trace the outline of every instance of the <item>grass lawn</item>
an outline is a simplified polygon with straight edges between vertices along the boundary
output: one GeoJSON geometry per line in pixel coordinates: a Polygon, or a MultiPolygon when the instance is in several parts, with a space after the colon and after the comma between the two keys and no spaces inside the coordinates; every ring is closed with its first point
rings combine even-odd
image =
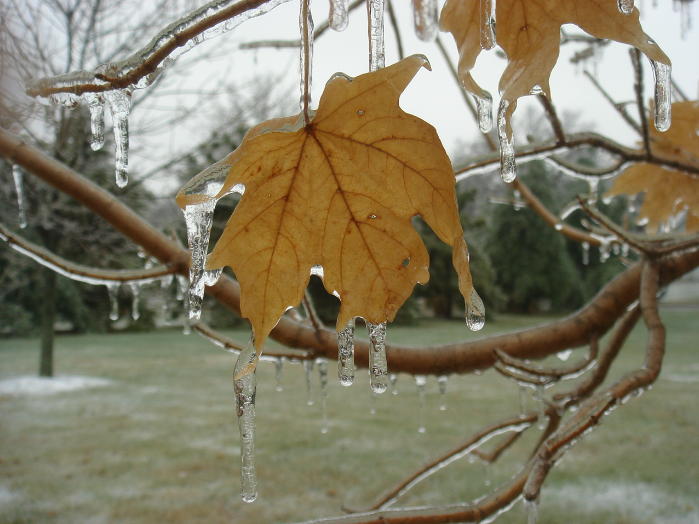
{"type": "MultiPolygon", "coordinates": [[[[107,379],[107,385],[49,395],[0,394],[0,523],[128,524],[259,523],[292,522],[339,514],[341,503],[364,505],[429,458],[464,439],[480,426],[519,411],[518,387],[494,373],[452,377],[448,384],[448,409],[442,412],[436,377],[429,377],[427,385],[426,433],[418,433],[418,394],[412,377],[400,375],[395,396],[388,392],[378,398],[374,415],[367,375],[362,370],[351,388],[343,388],[334,377],[333,362],[329,387],[329,431],[323,435],[318,380],[314,377],[315,404],[308,406],[303,366],[284,364],[281,393],[275,390],[275,366],[266,362],[259,367],[257,400],[258,428],[257,457],[260,497],[249,505],[239,498],[239,454],[232,385],[234,358],[195,334],[184,336],[176,330],[141,334],[58,336],[56,352],[56,374],[107,379]]],[[[539,523],[699,523],[699,310],[667,309],[660,311],[668,329],[668,350],[662,375],[652,390],[614,411],[595,432],[574,447],[551,474],[542,492],[539,523]]],[[[406,494],[397,505],[451,504],[480,496],[489,490],[483,465],[465,459],[447,467],[406,494]]],[[[37,373],[39,341],[34,339],[0,340],[0,381],[37,373]]],[[[472,336],[462,322],[425,321],[418,328],[389,327],[388,338],[398,343],[431,344],[472,336]]],[[[517,471],[539,431],[535,428],[486,472],[493,486],[503,482],[517,471]]],[[[638,325],[612,373],[612,378],[641,365],[645,343],[645,329],[638,325]]],[[[485,334],[520,328],[543,319],[502,315],[486,324],[485,334]]],[[[525,522],[524,512],[520,503],[497,523],[525,522]]],[[[241,330],[229,334],[243,342],[249,334],[241,330]]]]}

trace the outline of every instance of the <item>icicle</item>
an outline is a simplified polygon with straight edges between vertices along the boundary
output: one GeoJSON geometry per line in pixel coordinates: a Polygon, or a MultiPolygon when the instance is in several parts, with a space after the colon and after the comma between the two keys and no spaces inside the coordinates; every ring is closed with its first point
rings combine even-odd
{"type": "Polygon", "coordinates": [[[16,164],[12,164],[12,172],[16,190],[19,215],[19,224],[20,228],[27,228],[26,208],[26,204],[23,180],[23,174],[20,166],[16,164]]]}
{"type": "Polygon", "coordinates": [[[480,44],[483,49],[488,50],[492,49],[496,44],[495,24],[496,22],[496,0],[480,0],[480,44]]]}
{"type": "Polygon", "coordinates": [[[527,388],[523,386],[520,386],[519,391],[520,413],[520,417],[523,418],[526,416],[527,408],[526,410],[527,398],[527,388]]]}
{"type": "Polygon", "coordinates": [[[336,31],[344,31],[348,26],[348,8],[349,0],[330,0],[330,7],[329,20],[331,28],[336,31]]]}
{"type": "Polygon", "coordinates": [[[206,280],[204,267],[206,259],[211,228],[216,201],[212,200],[201,204],[185,206],[184,214],[187,230],[187,234],[191,257],[189,276],[189,319],[200,319],[205,284],[206,280]]]}
{"type": "Polygon", "coordinates": [[[214,286],[217,282],[222,274],[223,268],[219,268],[214,270],[204,270],[204,282],[206,286],[214,286]]]}
{"type": "Polygon", "coordinates": [[[176,277],[177,282],[176,295],[176,300],[180,301],[184,300],[187,291],[189,287],[189,283],[187,277],[178,274],[176,277]]]}
{"type": "Polygon", "coordinates": [[[282,356],[275,361],[275,368],[276,388],[275,388],[277,392],[283,392],[282,379],[282,375],[284,359],[282,356]]]}
{"type": "Polygon", "coordinates": [[[371,393],[371,397],[370,412],[372,415],[376,413],[377,395],[372,389],[371,393]]]}
{"type": "Polygon", "coordinates": [[[312,384],[312,373],[314,365],[314,361],[309,359],[303,361],[304,368],[305,372],[305,376],[307,393],[307,405],[313,405],[314,403],[312,384]]]}
{"type": "Polygon", "coordinates": [[[354,345],[353,340],[355,325],[355,319],[353,318],[348,322],[347,326],[338,333],[338,377],[342,386],[349,386],[353,383],[354,377],[354,345]]]}
{"type": "MultiPolygon", "coordinates": [[[[524,505],[527,518],[527,524],[536,524],[538,517],[538,500],[529,500],[525,498],[524,501],[524,505]]],[[[620,0],[620,5],[622,1],[620,0]]]]}
{"type": "Polygon", "coordinates": [[[141,284],[137,282],[129,282],[128,284],[131,290],[132,294],[132,317],[134,321],[138,320],[140,317],[139,305],[140,297],[140,290],[141,284]]]}
{"type": "Polygon", "coordinates": [[[629,251],[629,245],[627,244],[623,244],[621,249],[621,253],[623,257],[628,257],[629,251]]]}
{"type": "Polygon", "coordinates": [[[447,408],[447,400],[446,395],[447,391],[448,375],[442,375],[437,377],[440,395],[440,410],[445,411],[447,408]]]}
{"type": "Polygon", "coordinates": [[[110,312],[109,317],[112,321],[116,321],[119,317],[119,313],[118,294],[121,284],[119,281],[112,281],[106,284],[110,301],[110,312]]]}
{"type": "Polygon", "coordinates": [[[602,240],[601,239],[601,243],[599,247],[600,255],[600,262],[604,263],[609,258],[610,254],[610,244],[609,240],[606,238],[602,240]]]}
{"type": "Polygon", "coordinates": [[[398,395],[397,384],[398,375],[393,373],[391,373],[390,375],[389,373],[389,379],[391,384],[392,390],[392,394],[394,395],[398,395]]]}
{"type": "Polygon", "coordinates": [[[583,252],[583,256],[582,261],[583,265],[588,265],[589,263],[589,256],[590,244],[587,242],[583,242],[582,245],[583,252]]]}
{"type": "Polygon", "coordinates": [[[419,39],[426,42],[430,42],[434,41],[438,33],[438,9],[436,0],[413,0],[413,7],[415,30],[419,39]]]}
{"type": "Polygon", "coordinates": [[[385,67],[384,40],[384,0],[368,0],[367,5],[369,21],[369,54],[370,58],[369,67],[372,72],[385,67]]]}
{"type": "Polygon", "coordinates": [[[492,108],[493,104],[492,96],[486,91],[482,91],[482,96],[472,95],[476,103],[477,109],[479,128],[482,133],[487,133],[491,131],[493,122],[492,108]]]}
{"type": "Polygon", "coordinates": [[[366,321],[366,325],[369,337],[369,368],[371,387],[372,391],[377,394],[383,393],[388,388],[388,383],[387,360],[385,351],[386,329],[386,323],[376,324],[366,321]]]}
{"type": "Polygon", "coordinates": [[[486,461],[482,461],[484,469],[484,481],[486,486],[490,486],[491,482],[491,473],[490,462],[486,461]]]}
{"type": "Polygon", "coordinates": [[[328,359],[324,358],[320,358],[316,360],[318,371],[321,396],[322,416],[322,422],[321,433],[328,433],[328,415],[327,410],[328,388],[328,359]]]}
{"type": "Polygon", "coordinates": [[[476,289],[472,289],[471,298],[471,305],[466,304],[466,322],[468,327],[473,331],[477,331],[483,328],[485,321],[485,310],[483,302],[475,290],[476,289]]]}
{"type": "Polygon", "coordinates": [[[504,182],[509,183],[513,181],[516,177],[515,146],[514,134],[509,138],[507,129],[509,121],[507,114],[510,103],[507,99],[502,99],[499,107],[497,120],[500,145],[501,169],[501,176],[504,182]]]}
{"type": "Polygon", "coordinates": [[[257,484],[255,462],[255,412],[256,378],[255,370],[256,358],[256,353],[253,335],[238,357],[234,371],[234,383],[236,406],[240,436],[241,456],[241,494],[244,502],[253,502],[257,497],[257,484]]]}
{"type": "Polygon", "coordinates": [[[657,130],[663,132],[670,128],[671,122],[671,66],[656,61],[650,60],[655,79],[655,115],[654,122],[657,130]]]}
{"type": "Polygon", "coordinates": [[[128,151],[129,145],[128,122],[128,115],[130,110],[131,98],[131,93],[127,90],[114,90],[104,92],[111,114],[114,128],[115,144],[116,182],[117,186],[122,188],[126,186],[128,182],[128,151]]]}
{"type": "Polygon", "coordinates": [[[426,433],[425,420],[425,388],[427,377],[422,375],[415,375],[415,381],[417,386],[418,396],[418,432],[422,433],[426,433]]]}
{"type": "Polygon", "coordinates": [[[301,6],[299,18],[302,42],[300,53],[300,67],[301,71],[300,92],[300,106],[302,114],[307,115],[311,104],[312,68],[313,51],[314,27],[310,5],[311,0],[301,0],[301,6]]]}
{"type": "Polygon", "coordinates": [[[166,325],[170,325],[172,318],[172,314],[169,305],[169,295],[168,291],[174,279],[174,275],[171,274],[166,276],[161,279],[161,294],[163,302],[162,309],[164,321],[166,325]]]}
{"type": "Polygon", "coordinates": [[[618,0],[618,8],[621,13],[625,15],[628,15],[632,13],[634,9],[634,0],[618,0]]]}
{"type": "Polygon", "coordinates": [[[91,130],[92,134],[91,147],[94,151],[100,150],[103,146],[105,141],[104,134],[104,107],[105,99],[100,93],[84,93],[83,97],[87,102],[89,107],[91,120],[91,130]]]}
{"type": "Polygon", "coordinates": [[[190,298],[188,293],[184,293],[183,304],[185,311],[185,316],[183,326],[183,335],[187,335],[191,334],[191,325],[190,318],[188,314],[189,310],[190,310],[189,306],[189,302],[190,298]]]}
{"type": "Polygon", "coordinates": [[[544,393],[545,389],[543,385],[537,385],[535,391],[534,395],[534,399],[537,404],[537,410],[538,416],[537,421],[537,425],[539,429],[544,429],[546,426],[546,419],[544,399],[544,393]]]}
{"type": "Polygon", "coordinates": [[[588,203],[595,203],[597,200],[597,193],[599,185],[599,179],[595,177],[589,177],[587,179],[589,186],[589,194],[588,203]]]}

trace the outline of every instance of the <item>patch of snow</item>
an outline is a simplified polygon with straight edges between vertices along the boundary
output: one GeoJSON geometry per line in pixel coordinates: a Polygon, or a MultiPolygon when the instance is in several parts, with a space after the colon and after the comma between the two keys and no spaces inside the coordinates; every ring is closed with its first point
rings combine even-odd
{"type": "Polygon", "coordinates": [[[31,396],[40,396],[53,395],[58,393],[81,390],[96,387],[108,386],[112,381],[103,378],[76,376],[57,376],[52,378],[33,376],[23,376],[0,380],[0,394],[16,396],[28,395],[31,396]]]}
{"type": "Polygon", "coordinates": [[[20,498],[19,492],[12,491],[6,487],[0,485],[0,508],[6,505],[15,500],[20,498]]]}

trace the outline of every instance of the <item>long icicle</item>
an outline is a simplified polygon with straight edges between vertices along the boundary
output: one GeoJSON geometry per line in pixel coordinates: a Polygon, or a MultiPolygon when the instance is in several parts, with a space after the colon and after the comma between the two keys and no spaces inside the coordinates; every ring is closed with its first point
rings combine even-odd
{"type": "Polygon", "coordinates": [[[342,386],[350,386],[354,380],[354,343],[353,341],[355,325],[355,320],[353,317],[348,323],[346,327],[341,330],[338,334],[338,377],[342,386]]]}
{"type": "Polygon", "coordinates": [[[330,0],[330,6],[329,19],[331,28],[336,31],[344,31],[348,26],[348,12],[349,0],[330,0]]]}
{"type": "Polygon", "coordinates": [[[23,175],[21,167],[16,164],[12,164],[12,172],[16,190],[19,216],[18,216],[20,228],[27,228],[26,204],[23,180],[23,175]]]}
{"type": "Polygon", "coordinates": [[[311,104],[312,70],[314,27],[310,5],[311,0],[301,0],[300,14],[299,19],[302,43],[300,53],[301,85],[300,106],[306,124],[310,123],[310,119],[309,112],[311,104]]]}
{"type": "Polygon", "coordinates": [[[369,59],[370,71],[375,71],[384,67],[385,63],[384,36],[384,0],[367,0],[367,5],[369,24],[369,59]]]}
{"type": "Polygon", "coordinates": [[[366,325],[369,337],[369,368],[371,388],[376,395],[385,392],[388,387],[388,379],[387,362],[385,346],[386,334],[386,323],[376,324],[366,321],[366,325]]]}
{"type": "Polygon", "coordinates": [[[234,373],[234,384],[236,404],[236,410],[240,435],[241,457],[241,495],[244,502],[253,502],[257,497],[257,483],[255,461],[255,410],[256,378],[255,369],[256,353],[253,334],[245,347],[241,352],[236,363],[234,373]]]}
{"type": "Polygon", "coordinates": [[[129,141],[128,118],[131,102],[131,93],[127,90],[114,90],[105,92],[105,97],[109,107],[113,122],[115,141],[115,152],[116,182],[117,186],[122,188],[126,186],[128,182],[128,157],[129,141]]]}

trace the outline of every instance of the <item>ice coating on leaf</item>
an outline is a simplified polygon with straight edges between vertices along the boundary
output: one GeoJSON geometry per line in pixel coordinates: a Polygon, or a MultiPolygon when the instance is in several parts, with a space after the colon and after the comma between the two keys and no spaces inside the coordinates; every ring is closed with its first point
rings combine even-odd
{"type": "Polygon", "coordinates": [[[310,5],[310,0],[301,0],[301,5],[299,21],[302,39],[302,44],[300,48],[300,69],[301,73],[300,90],[300,109],[302,114],[310,108],[311,103],[312,69],[314,37],[314,25],[310,5]]]}
{"type": "Polygon", "coordinates": [[[329,20],[331,28],[336,31],[344,31],[348,26],[348,12],[349,0],[330,0],[330,5],[329,20]]]}
{"type": "Polygon", "coordinates": [[[416,375],[415,380],[417,388],[418,398],[418,432],[422,433],[426,433],[425,420],[425,388],[427,377],[422,375],[416,375]]]}
{"type": "Polygon", "coordinates": [[[23,173],[21,167],[17,164],[12,164],[12,172],[16,191],[18,207],[18,219],[20,228],[27,228],[26,203],[23,180],[23,173]]]}
{"type": "Polygon", "coordinates": [[[385,346],[386,336],[386,322],[377,324],[366,321],[366,325],[369,338],[369,369],[371,389],[376,394],[380,394],[386,391],[388,387],[388,376],[386,352],[385,346]]]}
{"type": "Polygon", "coordinates": [[[348,323],[338,334],[338,377],[342,386],[350,386],[354,380],[354,341],[353,341],[355,325],[355,320],[353,317],[348,323]]]}
{"type": "Polygon", "coordinates": [[[319,382],[321,397],[322,419],[321,433],[328,433],[328,415],[327,410],[328,388],[328,358],[320,358],[316,360],[319,377],[319,382]]]}
{"type": "Polygon", "coordinates": [[[116,183],[118,187],[125,187],[128,182],[128,155],[129,143],[128,118],[131,102],[131,92],[127,90],[114,90],[112,91],[106,91],[104,95],[109,108],[113,123],[115,142],[115,151],[116,183]]]}
{"type": "Polygon", "coordinates": [[[413,0],[413,7],[415,31],[419,39],[426,42],[430,42],[434,41],[438,33],[438,8],[436,0],[413,0]]]}
{"type": "Polygon", "coordinates": [[[102,148],[105,142],[104,133],[104,109],[105,99],[100,93],[86,93],[82,96],[87,102],[89,107],[91,122],[91,129],[92,135],[91,146],[92,150],[96,151],[102,148]]]}
{"type": "Polygon", "coordinates": [[[136,282],[129,282],[128,284],[131,290],[132,294],[132,317],[134,321],[138,320],[140,317],[139,302],[140,304],[140,284],[136,282]]]}
{"type": "Polygon", "coordinates": [[[308,359],[303,361],[304,368],[307,393],[307,405],[313,405],[314,403],[312,383],[312,374],[315,362],[312,360],[308,359]]]}
{"type": "Polygon", "coordinates": [[[369,68],[372,72],[385,67],[384,25],[384,6],[385,0],[368,0],[369,34],[369,68]]]}
{"type": "Polygon", "coordinates": [[[241,457],[241,495],[244,502],[253,502],[257,497],[257,483],[255,461],[255,410],[256,382],[255,365],[257,359],[253,335],[240,354],[235,365],[234,376],[234,385],[237,417],[240,435],[241,457]]]}
{"type": "Polygon", "coordinates": [[[487,133],[491,131],[493,123],[493,100],[491,95],[487,91],[483,91],[481,96],[472,95],[476,103],[477,109],[479,128],[482,133],[487,133]]]}
{"type": "Polygon", "coordinates": [[[651,59],[651,64],[655,79],[655,88],[654,92],[655,106],[655,112],[654,123],[657,130],[663,132],[668,130],[671,124],[671,66],[651,59]]]}
{"type": "Polygon", "coordinates": [[[440,410],[445,411],[447,408],[447,401],[446,397],[448,380],[448,375],[442,375],[437,377],[439,390],[440,394],[440,410]]]}
{"type": "Polygon", "coordinates": [[[106,284],[110,301],[110,311],[109,318],[113,321],[119,320],[119,313],[118,294],[121,284],[121,283],[117,281],[113,281],[106,284]]]}
{"type": "Polygon", "coordinates": [[[184,214],[187,230],[187,234],[191,257],[189,275],[189,319],[199,319],[201,315],[201,310],[206,280],[204,267],[207,255],[210,234],[216,200],[210,200],[200,204],[186,206],[184,214]]]}
{"type": "Polygon", "coordinates": [[[625,15],[628,15],[632,13],[634,9],[634,0],[618,0],[618,8],[621,13],[625,15]]]}
{"type": "Polygon", "coordinates": [[[468,327],[473,331],[477,331],[483,328],[485,321],[485,308],[481,298],[473,288],[471,296],[471,305],[466,304],[466,322],[468,327]]]}
{"type": "Polygon", "coordinates": [[[480,44],[483,49],[488,50],[492,49],[496,44],[495,23],[496,25],[496,0],[480,0],[480,44]]]}
{"type": "Polygon", "coordinates": [[[498,134],[500,143],[501,172],[501,176],[504,182],[509,183],[513,181],[516,177],[515,146],[514,135],[510,128],[510,118],[515,104],[512,104],[512,111],[507,111],[510,107],[510,103],[507,99],[502,99],[499,107],[497,119],[498,134]]]}

